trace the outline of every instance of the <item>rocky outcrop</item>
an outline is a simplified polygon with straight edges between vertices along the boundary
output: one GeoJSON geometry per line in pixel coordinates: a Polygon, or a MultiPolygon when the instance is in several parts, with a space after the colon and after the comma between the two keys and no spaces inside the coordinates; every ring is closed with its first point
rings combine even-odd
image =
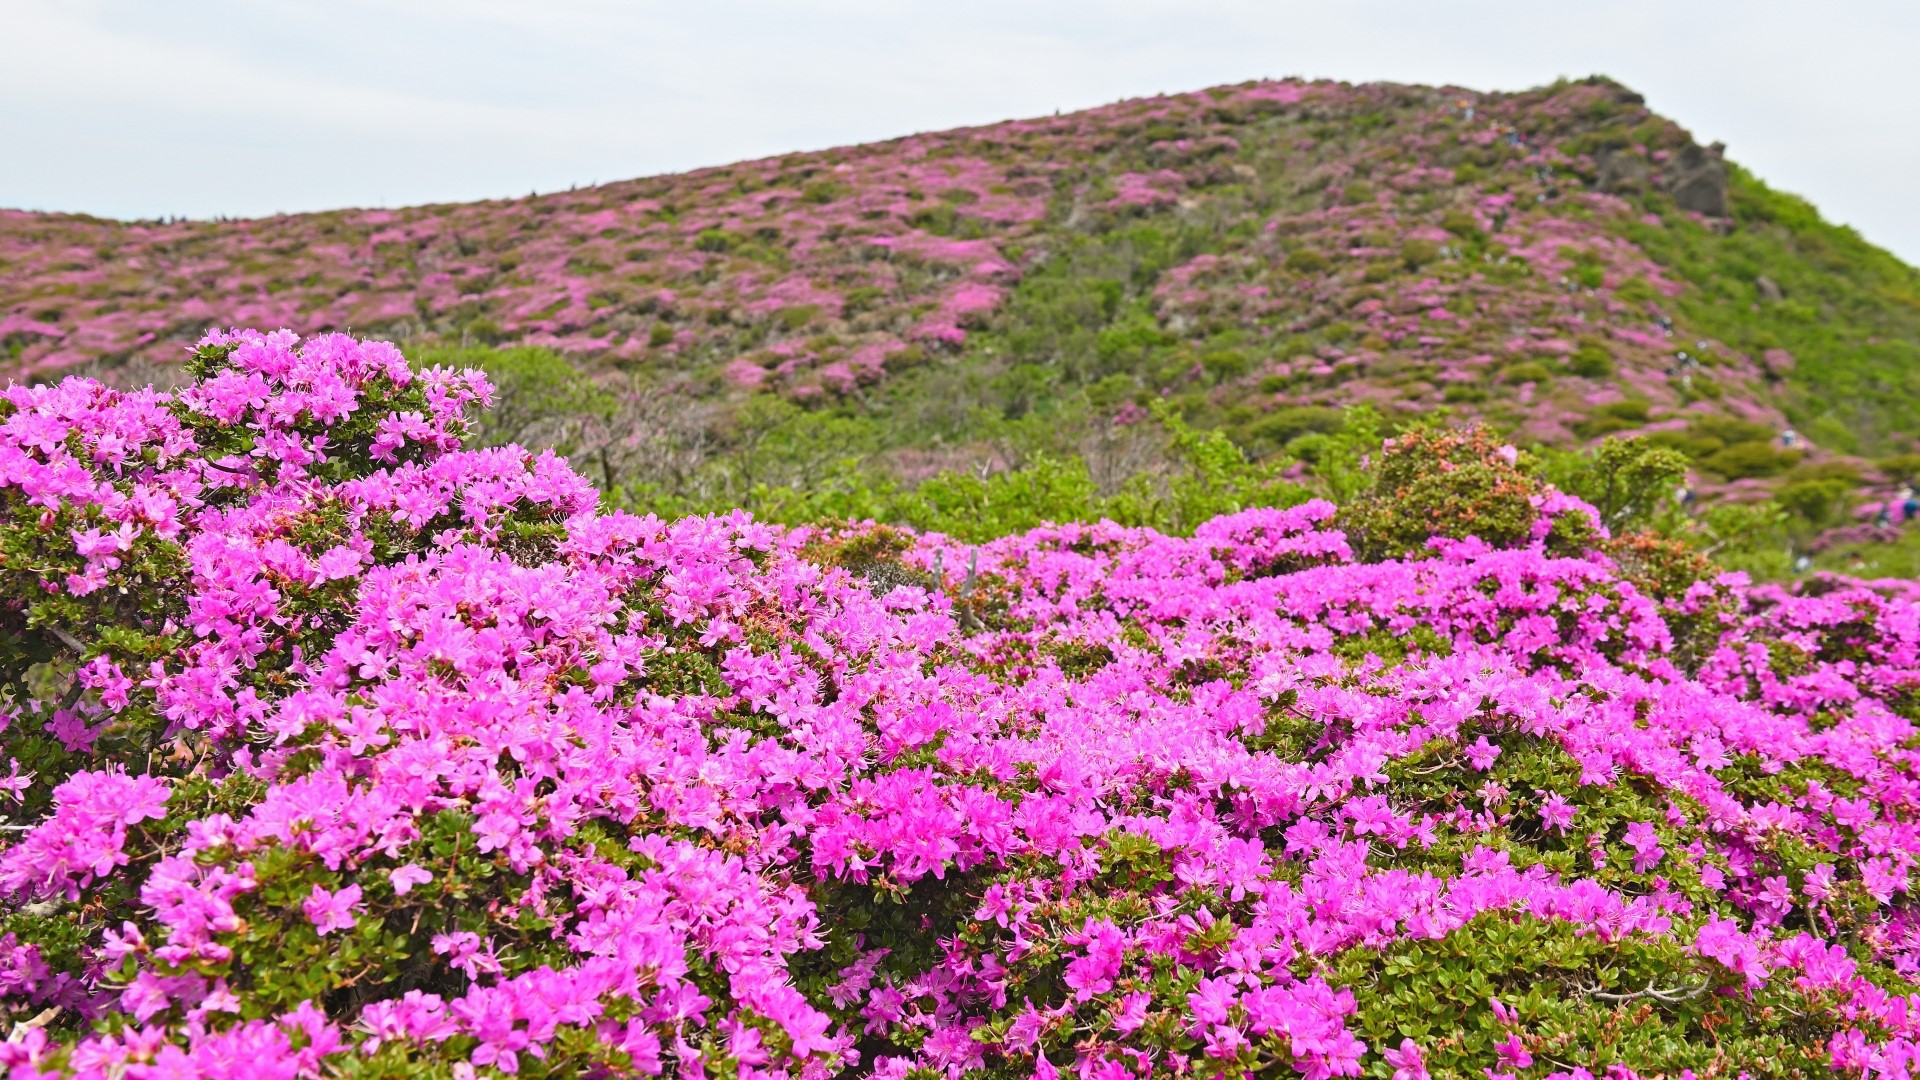
{"type": "Polygon", "coordinates": [[[1613,148],[1600,151],[1596,156],[1595,184],[1602,191],[1613,194],[1642,192],[1647,188],[1651,173],[1650,166],[1644,158],[1626,149],[1613,148]]]}
{"type": "Polygon", "coordinates": [[[1681,209],[1696,212],[1708,217],[1723,218],[1730,216],[1727,167],[1723,155],[1725,146],[1719,142],[1705,148],[1692,143],[1681,150],[1667,171],[1666,188],[1681,209]]]}

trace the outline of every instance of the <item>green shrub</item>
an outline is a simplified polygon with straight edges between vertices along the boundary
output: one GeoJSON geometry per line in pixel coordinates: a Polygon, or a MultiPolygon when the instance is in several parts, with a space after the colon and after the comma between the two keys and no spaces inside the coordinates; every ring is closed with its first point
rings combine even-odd
{"type": "Polygon", "coordinates": [[[1724,416],[1711,415],[1700,417],[1690,422],[1687,429],[1690,434],[1717,439],[1725,445],[1758,441],[1770,441],[1775,435],[1773,429],[1764,424],[1724,416]]]}
{"type": "Polygon", "coordinates": [[[1670,448],[1692,459],[1703,458],[1725,447],[1725,442],[1713,436],[1678,430],[1666,430],[1648,433],[1641,437],[1651,444],[1670,448]]]}
{"type": "Polygon", "coordinates": [[[1627,398],[1622,400],[1605,404],[1598,407],[1595,412],[1605,415],[1616,417],[1638,423],[1645,423],[1651,418],[1651,404],[1644,399],[1627,398]]]}
{"type": "Polygon", "coordinates": [[[1701,467],[1732,480],[1739,479],[1775,476],[1794,466],[1799,460],[1800,454],[1776,447],[1769,442],[1755,440],[1733,444],[1699,461],[1701,467]]]}
{"type": "Polygon", "coordinates": [[[1646,401],[1639,399],[1625,399],[1597,407],[1591,415],[1574,425],[1575,432],[1583,438],[1589,439],[1641,426],[1650,419],[1650,406],[1646,401]]]}
{"type": "Polygon", "coordinates": [[[1643,277],[1636,276],[1625,279],[1612,293],[1616,299],[1624,303],[1643,304],[1657,299],[1659,294],[1643,277]]]}
{"type": "Polygon", "coordinates": [[[1784,480],[1788,483],[1821,480],[1840,480],[1851,487],[1863,483],[1863,476],[1859,466],[1848,460],[1832,459],[1826,461],[1798,464],[1785,475],[1784,480]]]}
{"type": "Polygon", "coordinates": [[[696,234],[694,244],[697,250],[712,253],[726,253],[735,249],[742,240],[739,236],[717,227],[711,227],[696,234]]]}
{"type": "Polygon", "coordinates": [[[1340,430],[1343,424],[1343,413],[1337,409],[1314,406],[1294,406],[1278,409],[1252,422],[1248,427],[1250,436],[1279,447],[1302,435],[1313,433],[1328,433],[1340,430]]]}
{"type": "Polygon", "coordinates": [[[1227,382],[1245,375],[1251,366],[1251,362],[1245,354],[1236,350],[1216,350],[1204,354],[1200,361],[1203,369],[1214,383],[1227,382]]]}
{"type": "Polygon", "coordinates": [[[1816,528],[1836,523],[1844,514],[1855,484],[1842,479],[1828,478],[1799,480],[1785,484],[1774,492],[1774,500],[1787,511],[1816,528]]]}
{"type": "Polygon", "coordinates": [[[1898,482],[1910,483],[1920,476],[1920,454],[1908,453],[1884,458],[1878,462],[1879,469],[1890,478],[1898,482]]]}
{"type": "Polygon", "coordinates": [[[1308,249],[1300,249],[1289,253],[1284,264],[1287,269],[1296,273],[1314,275],[1324,273],[1330,265],[1328,258],[1319,252],[1308,249]]]}
{"type": "Polygon", "coordinates": [[[1484,234],[1472,214],[1462,209],[1451,209],[1444,214],[1441,221],[1441,228],[1465,240],[1471,241],[1484,240],[1484,234]]]}
{"type": "Polygon", "coordinates": [[[1644,438],[1608,439],[1585,454],[1556,453],[1545,456],[1542,469],[1555,486],[1592,504],[1609,530],[1621,531],[1645,527],[1652,521],[1685,476],[1689,463],[1684,455],[1644,438]]]}
{"type": "Polygon", "coordinates": [[[1416,271],[1439,260],[1441,252],[1438,245],[1429,240],[1413,239],[1403,243],[1400,252],[1402,261],[1408,269],[1416,271]]]}
{"type": "Polygon", "coordinates": [[[1612,376],[1616,370],[1615,361],[1604,347],[1593,343],[1586,343],[1579,346],[1568,358],[1568,368],[1575,375],[1591,378],[1604,378],[1612,376]]]}
{"type": "Polygon", "coordinates": [[[446,348],[417,350],[414,362],[420,366],[475,367],[485,371],[495,388],[494,405],[475,420],[473,440],[477,445],[498,446],[514,443],[565,447],[567,427],[580,417],[601,414],[611,407],[611,399],[565,356],[544,347],[520,347],[504,349],[446,348]]]}
{"type": "MultiPolygon", "coordinates": [[[[1435,427],[1416,427],[1386,442],[1372,465],[1370,486],[1341,510],[1336,523],[1345,530],[1356,557],[1365,562],[1412,556],[1425,551],[1430,537],[1464,538],[1472,535],[1495,547],[1525,546],[1541,516],[1534,502],[1550,490],[1528,462],[1483,427],[1454,430],[1435,427]]],[[[1600,541],[1590,519],[1576,511],[1554,516],[1546,540],[1548,550],[1573,555],[1591,549],[1600,541]]]]}

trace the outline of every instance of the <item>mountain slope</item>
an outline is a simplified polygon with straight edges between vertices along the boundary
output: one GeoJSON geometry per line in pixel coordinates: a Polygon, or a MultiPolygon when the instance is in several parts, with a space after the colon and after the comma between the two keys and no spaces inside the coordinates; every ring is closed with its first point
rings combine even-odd
{"type": "Polygon", "coordinates": [[[1893,453],[1920,427],[1920,291],[1915,271],[1725,162],[1615,83],[1596,79],[1510,95],[1388,85],[1266,82],[510,201],[224,222],[120,223],[67,215],[0,214],[0,342],[21,372],[172,356],[208,325],[245,324],[386,334],[419,345],[535,344],[677,382],[696,397],[735,403],[753,389],[864,412],[937,387],[951,415],[944,442],[964,441],[979,410],[1012,416],[1084,398],[1098,411],[1163,397],[1261,454],[1328,422],[1324,408],[1370,401],[1392,416],[1449,407],[1545,444],[1566,444],[1615,430],[1656,430],[1728,481],[1780,471],[1793,457],[1764,450],[1787,426],[1837,452],[1893,453]]]}

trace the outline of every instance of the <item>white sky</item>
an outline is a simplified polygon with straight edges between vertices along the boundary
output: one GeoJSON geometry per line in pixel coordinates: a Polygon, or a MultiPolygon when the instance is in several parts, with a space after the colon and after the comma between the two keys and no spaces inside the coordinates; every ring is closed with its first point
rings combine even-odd
{"type": "Polygon", "coordinates": [[[1622,80],[1705,141],[1724,140],[1732,157],[1913,263],[1920,263],[1920,121],[1913,76],[1920,63],[1920,4],[1912,0],[1555,2],[1551,0],[1157,0],[948,2],[671,0],[0,0],[0,205],[127,217],[236,215],[509,196],[1106,103],[1121,98],[1287,74],[1512,89],[1600,72],[1622,80]]]}

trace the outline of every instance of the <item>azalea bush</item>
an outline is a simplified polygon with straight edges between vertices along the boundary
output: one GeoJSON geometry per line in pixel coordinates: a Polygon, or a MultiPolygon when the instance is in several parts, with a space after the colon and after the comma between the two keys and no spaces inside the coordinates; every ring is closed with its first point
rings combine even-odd
{"type": "MultiPolygon", "coordinates": [[[[118,392],[86,379],[5,391],[0,410],[0,678],[6,682],[0,901],[0,1065],[12,1078],[677,1075],[683,1078],[1271,1076],[1490,1077],[1906,1075],[1916,1050],[1920,931],[1909,894],[1919,818],[1920,588],[1828,578],[1798,593],[1697,567],[1654,589],[1621,563],[1591,508],[1548,488],[1514,502],[1502,447],[1475,461],[1473,435],[1443,445],[1514,527],[1491,537],[1462,529],[1359,557],[1331,503],[1241,509],[1176,536],[1110,523],[1043,526],[981,544],[879,525],[777,528],[740,513],[679,519],[607,510],[562,458],[512,447],[464,448],[492,388],[478,372],[412,368],[387,344],[234,331],[204,339],[178,392],[118,392]],[[1678,625],[1706,643],[1677,652],[1678,625]]],[[[1410,459],[1408,490],[1438,492],[1410,459]]]]}

